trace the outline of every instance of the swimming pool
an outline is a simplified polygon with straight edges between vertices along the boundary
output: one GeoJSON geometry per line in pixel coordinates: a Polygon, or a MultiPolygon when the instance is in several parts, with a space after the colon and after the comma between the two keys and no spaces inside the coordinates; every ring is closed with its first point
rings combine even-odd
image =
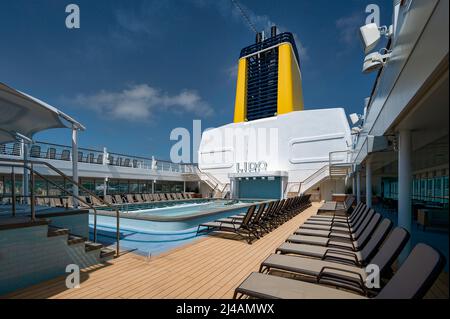
{"type": "MultiPolygon", "coordinates": [[[[215,218],[222,215],[227,216],[235,214],[242,209],[246,209],[253,204],[261,202],[261,200],[237,200],[202,199],[198,200],[192,200],[177,202],[167,202],[121,205],[118,206],[121,218],[142,220],[152,222],[147,225],[152,229],[157,230],[177,230],[186,229],[210,220],[211,215],[215,218]],[[169,225],[168,223],[174,223],[169,225]]],[[[98,210],[99,215],[115,217],[117,212],[110,210],[98,210]]]]}
{"type": "MultiPolygon", "coordinates": [[[[198,199],[178,202],[162,202],[142,204],[119,205],[120,213],[120,244],[122,248],[134,251],[145,256],[156,255],[171,249],[191,242],[197,238],[197,228],[200,224],[244,212],[252,205],[262,203],[264,200],[231,200],[198,199]]],[[[116,212],[103,210],[98,212],[97,221],[97,236],[99,241],[105,244],[114,244],[116,237],[116,212]]],[[[94,218],[91,213],[90,220],[91,236],[93,233],[94,218]]]]}

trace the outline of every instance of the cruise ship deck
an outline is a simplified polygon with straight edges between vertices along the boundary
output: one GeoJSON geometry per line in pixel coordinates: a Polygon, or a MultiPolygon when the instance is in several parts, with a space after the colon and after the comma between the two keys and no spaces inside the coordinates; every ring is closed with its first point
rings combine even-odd
{"type": "MultiPolygon", "coordinates": [[[[52,299],[81,298],[170,298],[185,299],[232,298],[236,287],[253,271],[258,271],[262,261],[279,246],[306,220],[317,213],[320,204],[314,204],[302,213],[252,245],[248,245],[244,242],[235,240],[224,240],[219,236],[200,239],[195,242],[150,259],[130,253],[126,253],[104,265],[96,265],[82,270],[81,288],[75,289],[67,289],[65,283],[65,276],[52,280],[3,296],[5,298],[48,298],[52,299]]],[[[425,298],[449,298],[448,273],[443,272],[425,298]]]]}
{"type": "MultiPolygon", "coordinates": [[[[364,47],[363,73],[374,72],[374,82],[365,99],[361,99],[361,113],[346,114],[347,107],[309,109],[304,106],[301,60],[302,55],[296,35],[271,26],[270,33],[256,32],[256,42],[242,49],[237,62],[237,76],[233,122],[205,130],[189,146],[189,154],[196,153],[193,159],[183,159],[174,149],[183,144],[181,138],[170,151],[171,160],[161,160],[151,155],[137,156],[101,146],[81,145],[79,136],[88,129],[75,118],[37,98],[0,82],[0,299],[422,299],[449,299],[449,123],[448,0],[412,1],[394,0],[392,10],[392,25],[382,26],[367,22],[360,29],[364,47]],[[56,128],[72,134],[67,142],[37,141],[35,134],[56,128]]],[[[120,103],[132,108],[137,104],[125,98],[120,103]]],[[[175,103],[170,98],[159,106],[175,103]]],[[[188,108],[199,101],[194,97],[188,108]]],[[[175,128],[169,139],[174,142],[175,128]]]]}

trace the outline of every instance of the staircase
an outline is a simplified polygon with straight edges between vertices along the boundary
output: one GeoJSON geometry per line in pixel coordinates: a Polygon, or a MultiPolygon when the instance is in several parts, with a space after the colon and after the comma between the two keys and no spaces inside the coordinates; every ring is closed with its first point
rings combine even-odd
{"type": "Polygon", "coordinates": [[[211,191],[210,190],[211,197],[216,198],[229,198],[230,192],[230,183],[224,183],[220,181],[215,177],[211,174],[207,172],[205,172],[196,167],[195,172],[196,176],[209,187],[211,191]]]}
{"type": "Polygon", "coordinates": [[[16,217],[7,225],[0,228],[0,238],[5,239],[0,242],[0,250],[2,254],[0,261],[0,295],[4,294],[32,285],[61,276],[67,276],[66,267],[70,265],[77,265],[80,270],[89,267],[103,264],[114,257],[115,250],[104,247],[100,244],[89,241],[82,237],[71,234],[70,229],[51,226],[51,220],[39,218],[34,221],[21,217],[16,217]]]}
{"type": "Polygon", "coordinates": [[[313,174],[300,183],[299,191],[300,195],[306,192],[323,181],[328,179],[339,178],[344,178],[350,174],[352,170],[351,155],[351,151],[339,151],[335,152],[331,152],[329,155],[329,163],[321,168],[313,174]]]}
{"type": "Polygon", "coordinates": [[[92,241],[88,241],[81,237],[70,233],[69,229],[65,228],[61,228],[49,225],[48,228],[47,237],[54,237],[61,236],[66,237],[68,246],[79,245],[84,245],[84,249],[85,253],[92,253],[98,258],[98,262],[104,262],[114,257],[115,251],[112,249],[104,247],[102,244],[93,242],[92,241]]]}
{"type": "Polygon", "coordinates": [[[303,194],[314,186],[327,179],[330,177],[330,165],[326,165],[311,175],[302,182],[301,182],[299,194],[303,194]]]}

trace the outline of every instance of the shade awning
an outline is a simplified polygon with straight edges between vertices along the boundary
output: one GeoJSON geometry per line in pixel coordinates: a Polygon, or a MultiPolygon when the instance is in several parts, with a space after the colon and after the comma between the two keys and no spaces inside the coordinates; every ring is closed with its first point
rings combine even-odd
{"type": "Polygon", "coordinates": [[[14,89],[0,82],[0,143],[5,143],[15,141],[18,133],[30,139],[38,132],[53,128],[63,128],[68,127],[67,121],[81,129],[85,129],[82,125],[56,108],[42,101],[27,94],[14,89]]]}

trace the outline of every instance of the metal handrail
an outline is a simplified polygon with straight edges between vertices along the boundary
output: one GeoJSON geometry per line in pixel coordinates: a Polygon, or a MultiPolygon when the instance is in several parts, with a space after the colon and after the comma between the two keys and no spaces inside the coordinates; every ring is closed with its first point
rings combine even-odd
{"type": "MultiPolygon", "coordinates": [[[[33,175],[35,174],[58,188],[64,192],[70,194],[78,200],[85,204],[94,211],[94,242],[97,242],[97,209],[91,204],[76,195],[65,189],[61,186],[50,180],[33,169],[34,165],[43,165],[48,167],[48,168],[62,177],[70,183],[75,185],[84,192],[95,198],[100,202],[112,210],[116,210],[116,226],[117,228],[116,233],[117,237],[116,250],[116,256],[119,256],[120,244],[120,214],[118,209],[89,190],[85,188],[77,182],[52,165],[46,162],[29,160],[0,158],[0,162],[0,166],[13,167],[19,167],[30,170],[31,176],[31,201],[32,219],[35,219],[34,203],[35,205],[34,184],[34,179],[33,175]],[[7,165],[1,163],[2,162],[9,162],[14,164],[7,165]],[[16,163],[21,163],[24,165],[13,165],[16,163]],[[30,164],[31,168],[27,166],[30,164]]],[[[15,191],[13,187],[12,191],[13,199],[13,208],[15,208],[15,191]]],[[[14,168],[11,175],[14,176],[14,168]]]]}

